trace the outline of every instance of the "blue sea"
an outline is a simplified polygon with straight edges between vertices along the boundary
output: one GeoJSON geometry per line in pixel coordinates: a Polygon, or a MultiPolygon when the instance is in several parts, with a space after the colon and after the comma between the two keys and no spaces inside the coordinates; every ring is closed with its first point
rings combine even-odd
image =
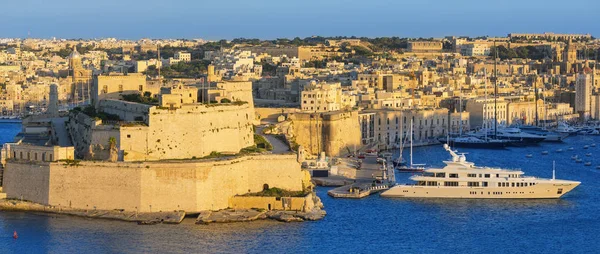
{"type": "MultiPolygon", "coordinates": [[[[503,253],[600,253],[600,170],[596,169],[600,162],[600,137],[575,136],[560,144],[544,143],[539,146],[501,150],[487,150],[463,149],[470,161],[483,165],[522,169],[527,175],[552,177],[552,162],[556,161],[556,178],[582,181],[581,185],[561,199],[553,200],[452,200],[430,199],[385,199],[375,195],[361,200],[333,199],[326,195],[328,188],[317,188],[328,214],[322,221],[298,223],[284,223],[269,221],[227,224],[195,225],[193,218],[184,220],[184,224],[143,226],[132,223],[57,215],[16,212],[0,212],[0,253],[503,253]],[[570,159],[575,153],[594,165],[587,167],[570,159]],[[16,241],[12,237],[14,230],[20,235],[16,241]],[[599,147],[582,148],[596,142],[599,147]],[[550,155],[540,155],[546,149],[550,155]],[[593,157],[585,157],[585,153],[592,153],[593,157]],[[566,151],[571,145],[575,151],[566,151]],[[561,147],[563,153],[554,152],[561,147]],[[525,158],[530,153],[534,158],[525,158]]],[[[414,148],[414,162],[438,166],[449,156],[441,146],[414,148]]],[[[0,142],[10,141],[20,128],[19,124],[0,124],[0,142]]],[[[410,174],[402,174],[398,176],[398,182],[407,182],[410,174]]]]}

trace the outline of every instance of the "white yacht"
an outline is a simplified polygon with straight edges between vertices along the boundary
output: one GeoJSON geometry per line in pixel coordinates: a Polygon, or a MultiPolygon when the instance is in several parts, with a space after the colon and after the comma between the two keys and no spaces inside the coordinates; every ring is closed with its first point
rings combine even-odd
{"type": "Polygon", "coordinates": [[[428,169],[421,175],[415,175],[410,178],[417,183],[410,185],[397,185],[382,193],[381,197],[448,198],[480,198],[511,199],[558,198],[570,191],[581,183],[576,181],[554,179],[554,171],[552,179],[545,179],[527,176],[521,171],[496,168],[482,167],[475,166],[473,162],[467,162],[464,154],[458,155],[445,144],[444,148],[452,155],[452,161],[443,161],[447,165],[443,168],[434,168],[428,169]]]}

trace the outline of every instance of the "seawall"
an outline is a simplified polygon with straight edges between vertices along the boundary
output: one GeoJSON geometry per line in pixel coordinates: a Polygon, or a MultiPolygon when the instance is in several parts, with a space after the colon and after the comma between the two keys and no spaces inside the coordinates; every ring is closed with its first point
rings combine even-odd
{"type": "Polygon", "coordinates": [[[71,209],[97,210],[118,210],[141,212],[174,211],[197,212],[207,210],[218,210],[228,208],[230,198],[252,192],[260,192],[265,187],[299,191],[310,186],[310,176],[307,171],[301,169],[295,155],[254,155],[250,156],[217,159],[213,160],[181,160],[146,162],[96,162],[92,161],[70,162],[28,162],[8,161],[4,174],[4,190],[9,198],[26,200],[44,205],[67,207],[71,209]]]}

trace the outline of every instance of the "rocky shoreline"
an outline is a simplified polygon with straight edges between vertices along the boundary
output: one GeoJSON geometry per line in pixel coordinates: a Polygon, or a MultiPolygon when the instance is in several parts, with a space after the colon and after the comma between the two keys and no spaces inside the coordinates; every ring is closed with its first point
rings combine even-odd
{"type": "Polygon", "coordinates": [[[15,211],[40,212],[60,214],[91,218],[118,220],[132,222],[136,222],[139,224],[156,224],[160,223],[175,224],[179,224],[185,218],[185,211],[160,212],[138,213],[134,211],[112,210],[89,210],[66,208],[65,207],[49,206],[39,204],[26,201],[14,200],[8,200],[0,200],[0,211],[15,211]]]}
{"type": "MultiPolygon", "coordinates": [[[[74,209],[66,207],[48,206],[26,201],[3,199],[5,200],[0,200],[0,211],[17,211],[50,213],[92,218],[116,220],[131,222],[135,222],[141,225],[151,225],[163,223],[170,224],[178,224],[182,222],[186,215],[185,211],[157,212],[138,213],[134,211],[112,210],[94,210],[74,209]]],[[[316,206],[311,210],[306,212],[298,211],[291,211],[273,210],[269,211],[258,209],[225,209],[217,211],[204,211],[199,214],[196,220],[196,224],[223,223],[243,222],[268,219],[286,222],[314,221],[323,219],[326,213],[320,200],[315,194],[316,200],[316,206]]]]}
{"type": "Polygon", "coordinates": [[[205,211],[201,212],[196,221],[196,224],[225,223],[241,222],[270,219],[285,222],[291,222],[314,221],[319,220],[325,217],[326,212],[318,207],[308,212],[294,211],[268,211],[256,209],[227,209],[216,211],[205,211]]]}

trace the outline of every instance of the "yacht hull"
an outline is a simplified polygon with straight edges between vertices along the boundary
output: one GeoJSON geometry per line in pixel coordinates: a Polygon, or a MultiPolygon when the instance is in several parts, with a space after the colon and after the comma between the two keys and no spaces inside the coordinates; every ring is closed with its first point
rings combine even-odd
{"type": "Polygon", "coordinates": [[[546,183],[539,183],[534,186],[526,187],[470,187],[462,186],[452,187],[430,186],[404,185],[397,185],[386,191],[381,194],[382,197],[399,198],[449,198],[472,199],[552,199],[559,198],[579,185],[579,182],[571,182],[557,183],[550,182],[546,183]]]}

